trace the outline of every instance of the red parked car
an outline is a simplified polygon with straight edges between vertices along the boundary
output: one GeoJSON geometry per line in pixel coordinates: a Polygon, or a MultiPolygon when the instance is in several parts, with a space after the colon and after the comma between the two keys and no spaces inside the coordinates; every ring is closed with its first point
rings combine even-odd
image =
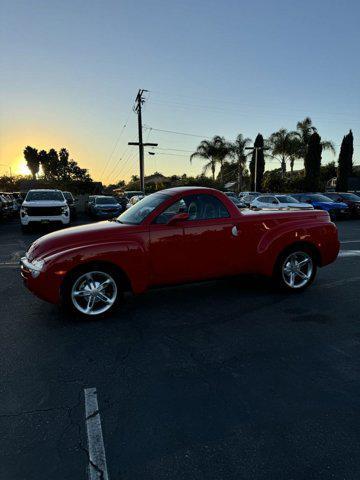
{"type": "Polygon", "coordinates": [[[26,286],[39,297],[47,301],[68,306],[75,312],[88,316],[98,316],[113,309],[121,300],[121,293],[128,290],[138,294],[153,286],[176,284],[245,273],[253,273],[273,277],[279,286],[290,291],[300,291],[309,286],[314,279],[317,268],[333,262],[338,255],[339,244],[336,226],[331,222],[327,212],[317,210],[307,211],[240,211],[226,195],[214,189],[195,187],[182,187],[160,191],[146,197],[115,219],[66,229],[45,235],[33,243],[21,261],[21,270],[26,286]]]}

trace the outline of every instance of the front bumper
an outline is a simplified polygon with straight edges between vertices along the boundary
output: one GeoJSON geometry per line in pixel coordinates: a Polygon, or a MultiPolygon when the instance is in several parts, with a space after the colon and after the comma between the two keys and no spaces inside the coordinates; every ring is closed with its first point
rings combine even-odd
{"type": "Polygon", "coordinates": [[[45,224],[52,223],[60,223],[64,225],[66,225],[70,223],[70,216],[68,215],[46,216],[32,216],[26,215],[22,216],[23,215],[20,216],[21,220],[21,224],[25,226],[29,225],[31,223],[45,224]]]}
{"type": "Polygon", "coordinates": [[[39,298],[48,302],[56,304],[60,303],[60,288],[63,280],[63,276],[54,275],[52,272],[48,272],[45,268],[41,269],[38,268],[25,257],[22,257],[20,261],[21,274],[25,287],[39,298]]]}

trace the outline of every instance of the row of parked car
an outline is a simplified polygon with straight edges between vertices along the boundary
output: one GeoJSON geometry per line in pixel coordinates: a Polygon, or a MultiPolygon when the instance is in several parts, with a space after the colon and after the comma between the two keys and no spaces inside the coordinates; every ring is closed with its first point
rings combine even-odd
{"type": "Polygon", "coordinates": [[[0,192],[0,218],[6,218],[15,216],[18,213],[24,197],[20,192],[0,192]]]}
{"type": "Polygon", "coordinates": [[[238,195],[233,192],[225,192],[228,197],[240,208],[267,209],[319,209],[327,211],[333,220],[341,218],[360,218],[360,192],[336,192],[316,193],[273,194],[254,192],[242,192],[238,195]]]}

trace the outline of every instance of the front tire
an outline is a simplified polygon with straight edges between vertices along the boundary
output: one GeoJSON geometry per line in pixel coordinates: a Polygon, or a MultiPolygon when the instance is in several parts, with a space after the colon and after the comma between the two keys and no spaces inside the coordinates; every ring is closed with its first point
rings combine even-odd
{"type": "Polygon", "coordinates": [[[121,283],[115,270],[101,266],[94,266],[89,268],[78,270],[71,274],[65,281],[62,298],[62,302],[65,307],[77,315],[90,320],[99,318],[112,312],[117,306],[122,295],[121,283]]]}
{"type": "Polygon", "coordinates": [[[317,270],[317,264],[315,256],[311,249],[299,246],[286,250],[279,258],[275,269],[274,276],[277,284],[280,289],[290,292],[296,292],[303,291],[311,285],[315,278],[317,270]]]}

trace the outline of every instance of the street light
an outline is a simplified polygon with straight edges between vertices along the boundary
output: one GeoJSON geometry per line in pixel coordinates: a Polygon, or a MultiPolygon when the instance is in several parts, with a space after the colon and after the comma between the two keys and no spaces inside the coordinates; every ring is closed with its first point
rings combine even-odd
{"type": "Polygon", "coordinates": [[[258,154],[258,150],[262,150],[262,151],[271,149],[268,147],[262,146],[264,147],[257,147],[253,146],[255,147],[245,147],[246,150],[250,150],[254,151],[255,149],[255,160],[254,179],[254,190],[256,193],[257,189],[257,164],[258,154]]]}

